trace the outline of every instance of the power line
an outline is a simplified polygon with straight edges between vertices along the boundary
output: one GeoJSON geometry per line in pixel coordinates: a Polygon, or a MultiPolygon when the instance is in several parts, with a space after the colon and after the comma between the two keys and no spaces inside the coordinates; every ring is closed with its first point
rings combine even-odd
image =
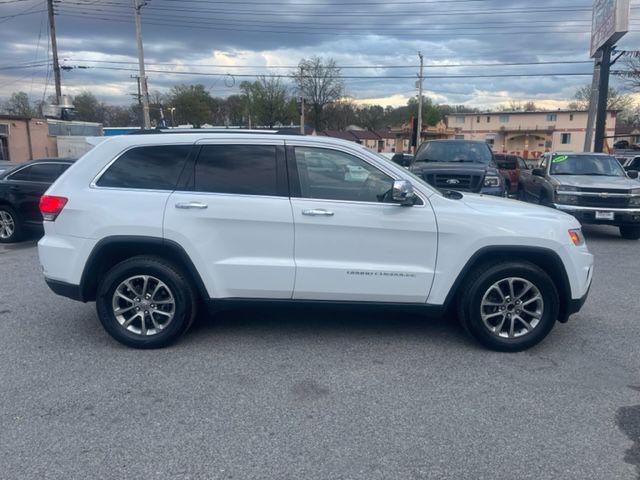
{"type": "MultiPolygon", "coordinates": [[[[424,68],[450,68],[473,67],[495,67],[518,66],[553,65],[584,64],[592,65],[594,61],[588,60],[577,60],[573,61],[561,60],[556,61],[521,62],[483,63],[468,63],[435,65],[435,64],[424,65],[424,68]]],[[[243,65],[188,63],[156,62],[145,61],[146,65],[156,65],[180,67],[196,67],[238,69],[250,68],[254,69],[258,68],[271,69],[298,69],[299,65],[243,65]]],[[[336,65],[340,69],[415,69],[414,65],[390,65],[377,64],[373,65],[336,65]]],[[[65,57],[63,61],[91,63],[122,64],[133,65],[138,63],[134,61],[121,61],[99,60],[69,58],[65,57]]]]}
{"type": "MultiPolygon", "coordinates": [[[[440,37],[446,30],[435,31],[432,33],[423,33],[419,32],[411,33],[403,33],[387,32],[377,33],[374,31],[366,33],[326,32],[317,32],[285,30],[274,30],[218,27],[210,26],[211,22],[202,23],[192,22],[160,22],[156,20],[149,21],[145,20],[145,25],[151,25],[176,28],[179,27],[186,27],[194,29],[240,32],[269,33],[290,35],[291,34],[313,35],[358,37],[381,36],[408,37],[440,37]]],[[[473,36],[530,35],[539,35],[543,33],[547,35],[562,34],[560,35],[573,34],[581,34],[585,35],[591,33],[587,31],[571,31],[567,30],[557,31],[553,30],[549,31],[538,30],[532,31],[511,31],[498,30],[489,32],[470,32],[466,31],[461,33],[456,32],[456,36],[473,36]]],[[[128,23],[132,23],[125,19],[91,15],[92,19],[111,22],[128,23]]],[[[67,17],[87,18],[83,15],[70,14],[64,14],[67,17]]]]}
{"type": "MultiPolygon", "coordinates": [[[[444,79],[467,78],[507,78],[530,77],[548,77],[571,76],[591,76],[592,72],[579,73],[581,72],[545,72],[533,74],[491,74],[483,75],[479,74],[467,75],[431,75],[422,77],[425,79],[444,79]]],[[[153,69],[147,69],[148,72],[172,75],[213,76],[219,77],[229,76],[243,78],[256,78],[260,77],[271,78],[292,78],[292,75],[282,74],[236,74],[190,71],[172,71],[153,69]]],[[[416,79],[415,75],[393,75],[371,76],[345,75],[340,77],[344,79],[368,79],[372,80],[389,79],[416,79]]],[[[137,69],[118,67],[104,67],[96,66],[92,67],[84,66],[65,66],[65,69],[96,69],[122,71],[137,71],[137,69]]],[[[311,75],[306,75],[305,78],[318,78],[311,75]]]]}

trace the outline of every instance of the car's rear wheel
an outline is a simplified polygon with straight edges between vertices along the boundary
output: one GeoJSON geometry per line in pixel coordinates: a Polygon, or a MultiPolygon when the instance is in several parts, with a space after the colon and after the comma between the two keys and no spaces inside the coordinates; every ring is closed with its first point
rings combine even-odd
{"type": "Polygon", "coordinates": [[[196,298],[194,290],[189,280],[177,266],[158,257],[140,256],[122,262],[113,267],[99,284],[96,303],[100,321],[111,336],[125,345],[136,348],[157,348],[169,345],[188,329],[196,315],[196,298]]]}
{"type": "Polygon", "coordinates": [[[632,240],[640,240],[640,226],[620,226],[619,228],[622,238],[632,240]]]}
{"type": "Polygon", "coordinates": [[[11,243],[19,241],[22,236],[22,227],[18,216],[12,208],[7,206],[0,206],[0,243],[11,243]]]}
{"type": "Polygon", "coordinates": [[[559,304],[558,293],[553,281],[546,272],[535,265],[527,262],[503,262],[490,266],[486,264],[474,270],[464,283],[458,306],[458,311],[461,322],[469,334],[486,347],[499,351],[512,352],[525,350],[541,342],[549,333],[557,320],[559,304]]]}

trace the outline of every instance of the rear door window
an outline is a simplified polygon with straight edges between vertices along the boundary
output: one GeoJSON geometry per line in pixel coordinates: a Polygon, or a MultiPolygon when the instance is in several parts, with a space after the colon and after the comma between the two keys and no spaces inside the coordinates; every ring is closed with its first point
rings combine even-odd
{"type": "Polygon", "coordinates": [[[96,183],[100,187],[158,190],[174,190],[192,146],[188,145],[170,145],[168,146],[154,146],[136,147],[125,152],[112,164],[96,183]]]}
{"type": "Polygon", "coordinates": [[[24,168],[9,176],[9,180],[26,181],[51,184],[59,177],[64,170],[63,169],[64,164],[56,163],[43,163],[39,164],[35,164],[24,168]]]}
{"type": "Polygon", "coordinates": [[[201,150],[195,166],[195,191],[202,192],[248,195],[278,196],[278,175],[276,153],[276,146],[270,145],[222,145],[204,145],[201,150]]]}

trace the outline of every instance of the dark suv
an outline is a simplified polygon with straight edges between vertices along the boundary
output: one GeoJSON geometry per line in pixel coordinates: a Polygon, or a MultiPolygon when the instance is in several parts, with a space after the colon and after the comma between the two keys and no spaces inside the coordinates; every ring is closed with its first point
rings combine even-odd
{"type": "Polygon", "coordinates": [[[418,150],[415,159],[410,166],[410,170],[438,189],[487,194],[498,196],[505,196],[505,183],[495,163],[494,155],[487,143],[478,141],[452,140],[434,140],[423,143],[418,150]]]}
{"type": "Polygon", "coordinates": [[[19,241],[26,229],[42,229],[43,220],[39,207],[40,198],[54,181],[75,161],[71,159],[50,158],[31,161],[21,164],[0,173],[0,243],[10,243],[19,241]]]}

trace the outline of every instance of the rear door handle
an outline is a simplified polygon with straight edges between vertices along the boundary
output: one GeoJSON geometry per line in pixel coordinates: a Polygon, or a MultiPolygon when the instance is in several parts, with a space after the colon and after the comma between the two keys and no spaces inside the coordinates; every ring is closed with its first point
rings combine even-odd
{"type": "Polygon", "coordinates": [[[304,210],[303,209],[302,214],[308,216],[333,216],[334,212],[322,209],[311,209],[309,210],[304,210]]]}
{"type": "Polygon", "coordinates": [[[199,202],[179,202],[174,205],[178,209],[207,209],[208,207],[209,206],[205,203],[199,202]]]}

